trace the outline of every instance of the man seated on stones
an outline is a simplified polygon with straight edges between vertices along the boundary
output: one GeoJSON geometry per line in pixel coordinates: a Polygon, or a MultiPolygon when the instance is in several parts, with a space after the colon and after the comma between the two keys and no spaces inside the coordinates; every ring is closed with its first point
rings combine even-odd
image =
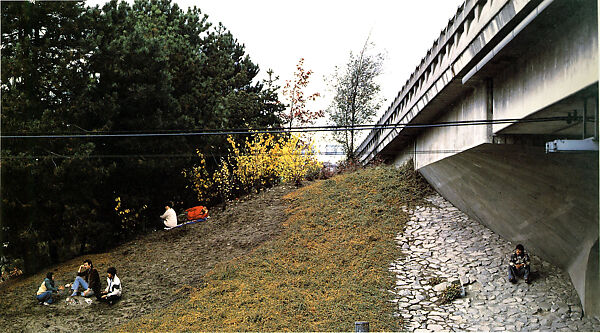
{"type": "Polygon", "coordinates": [[[523,245],[518,244],[515,249],[511,256],[509,264],[509,274],[508,278],[511,283],[517,283],[517,277],[523,277],[526,283],[530,283],[530,260],[529,256],[525,251],[523,245]]]}

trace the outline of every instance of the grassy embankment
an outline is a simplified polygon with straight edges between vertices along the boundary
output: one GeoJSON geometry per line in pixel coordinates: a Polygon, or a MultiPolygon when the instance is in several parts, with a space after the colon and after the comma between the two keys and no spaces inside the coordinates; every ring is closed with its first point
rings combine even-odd
{"type": "Polygon", "coordinates": [[[202,285],[182,296],[181,300],[167,308],[134,320],[119,328],[120,331],[174,330],[197,331],[351,331],[355,321],[369,321],[371,330],[397,330],[401,328],[401,318],[393,318],[394,306],[388,301],[392,296],[388,291],[394,287],[394,277],[387,270],[389,264],[401,254],[394,242],[395,235],[402,230],[407,217],[400,207],[420,203],[424,195],[430,193],[429,186],[409,169],[396,169],[392,167],[376,167],[342,175],[304,187],[288,195],[290,206],[282,235],[265,243],[247,255],[217,266],[204,277],[202,285]]]}

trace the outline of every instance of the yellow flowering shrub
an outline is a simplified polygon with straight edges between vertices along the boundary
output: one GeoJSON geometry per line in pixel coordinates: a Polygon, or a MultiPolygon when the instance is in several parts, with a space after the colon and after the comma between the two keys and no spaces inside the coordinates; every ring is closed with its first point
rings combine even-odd
{"type": "Polygon", "coordinates": [[[243,144],[236,143],[230,135],[227,139],[231,146],[229,158],[232,162],[233,172],[240,187],[245,192],[250,192],[264,187],[273,182],[276,178],[276,168],[277,160],[275,155],[276,149],[276,140],[274,136],[270,134],[260,133],[254,133],[250,139],[246,138],[243,144]]]}
{"type": "Polygon", "coordinates": [[[322,168],[322,163],[316,160],[314,152],[314,145],[312,141],[308,144],[304,143],[300,136],[294,135],[288,137],[279,137],[277,148],[277,174],[283,182],[291,182],[298,183],[305,178],[308,174],[313,172],[322,168]]]}
{"type": "Polygon", "coordinates": [[[199,157],[199,164],[188,171],[184,170],[183,172],[184,176],[191,180],[191,185],[193,189],[196,193],[199,201],[203,202],[208,200],[212,198],[213,177],[209,175],[209,172],[207,171],[206,162],[203,154],[197,148],[196,152],[199,157]]]}
{"type": "Polygon", "coordinates": [[[221,195],[223,200],[225,201],[229,200],[232,194],[234,184],[233,180],[233,176],[231,173],[229,163],[226,159],[221,159],[220,168],[215,171],[212,176],[212,184],[214,184],[215,189],[217,193],[221,195]]]}
{"type": "Polygon", "coordinates": [[[231,135],[227,139],[230,145],[229,154],[221,159],[219,165],[210,173],[203,155],[198,149],[197,153],[200,158],[200,164],[188,171],[184,171],[184,175],[190,179],[192,188],[198,194],[198,200],[204,202],[219,198],[225,201],[230,199],[237,194],[254,192],[278,182],[292,182],[298,184],[309,174],[318,170],[323,166],[316,160],[313,142],[305,143],[299,135],[275,135],[268,133],[255,133],[240,142],[236,142],[231,135]]]}
{"type": "Polygon", "coordinates": [[[143,205],[143,206],[137,209],[131,208],[125,208],[122,203],[122,199],[119,197],[115,198],[116,205],[114,209],[117,214],[121,220],[121,229],[126,230],[135,230],[140,220],[139,218],[142,211],[146,210],[148,208],[147,205],[143,205]]]}

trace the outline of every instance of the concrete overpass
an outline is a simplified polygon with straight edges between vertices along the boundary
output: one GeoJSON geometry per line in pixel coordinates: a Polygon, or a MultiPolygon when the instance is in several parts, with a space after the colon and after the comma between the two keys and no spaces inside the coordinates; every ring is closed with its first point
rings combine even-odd
{"type": "Polygon", "coordinates": [[[598,15],[596,0],[467,0],[452,18],[378,123],[389,126],[371,131],[355,153],[363,164],[378,156],[400,165],[412,158],[415,167],[438,192],[460,209],[507,239],[524,245],[545,259],[558,265],[568,272],[579,295],[586,314],[600,315],[598,158],[598,15]],[[567,153],[546,153],[546,143],[557,143],[559,149],[575,149],[567,153]],[[423,127],[414,125],[447,122],[453,126],[423,127]],[[476,125],[455,126],[460,122],[475,121],[483,121],[476,125]],[[558,138],[580,141],[555,142],[558,138]]]}

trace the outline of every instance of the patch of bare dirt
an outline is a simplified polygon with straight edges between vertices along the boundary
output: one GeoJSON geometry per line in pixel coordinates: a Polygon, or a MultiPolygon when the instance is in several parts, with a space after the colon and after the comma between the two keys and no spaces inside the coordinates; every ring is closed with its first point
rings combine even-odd
{"type": "Polygon", "coordinates": [[[101,277],[102,287],[106,287],[106,269],[111,266],[116,267],[123,286],[123,298],[113,306],[97,302],[94,297],[90,305],[82,297],[75,297],[76,305],[65,301],[71,290],[63,290],[56,303],[49,306],[40,305],[34,296],[47,271],[0,286],[0,331],[31,332],[45,332],[100,331],[110,329],[133,318],[166,306],[184,295],[186,291],[201,284],[203,276],[216,264],[246,254],[261,243],[278,235],[285,217],[286,202],[281,198],[295,188],[287,186],[280,186],[230,204],[225,211],[211,211],[211,216],[206,222],[189,225],[167,231],[156,231],[115,248],[110,252],[79,257],[51,268],[58,286],[73,282],[78,267],[84,259],[91,258],[101,277]]]}

